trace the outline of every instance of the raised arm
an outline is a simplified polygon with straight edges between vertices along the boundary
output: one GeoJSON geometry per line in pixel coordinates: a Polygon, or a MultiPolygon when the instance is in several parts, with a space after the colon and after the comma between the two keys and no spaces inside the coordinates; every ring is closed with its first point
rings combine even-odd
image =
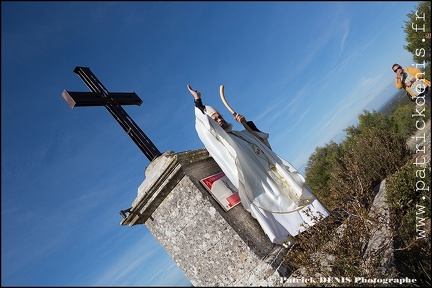
{"type": "Polygon", "coordinates": [[[204,112],[205,107],[202,103],[201,97],[201,93],[197,90],[192,89],[192,88],[189,83],[187,86],[187,87],[190,93],[194,98],[195,107],[199,108],[204,114],[204,112]]]}

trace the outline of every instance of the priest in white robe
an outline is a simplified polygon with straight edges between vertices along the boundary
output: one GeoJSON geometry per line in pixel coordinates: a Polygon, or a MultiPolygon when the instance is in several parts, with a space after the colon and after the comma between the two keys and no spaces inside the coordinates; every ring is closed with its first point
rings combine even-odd
{"type": "Polygon", "coordinates": [[[280,244],[287,242],[290,236],[295,236],[305,230],[307,226],[313,226],[317,219],[322,219],[328,216],[329,212],[315,197],[309,187],[305,186],[305,179],[291,164],[272,151],[267,140],[269,135],[258,130],[251,120],[247,122],[243,115],[235,114],[236,121],[240,123],[247,123],[251,129],[255,131],[256,136],[246,130],[240,131],[232,130],[232,124],[228,123],[217,110],[210,106],[203,106],[201,98],[201,93],[187,85],[189,92],[194,96],[196,121],[195,126],[199,137],[210,155],[237,189],[243,206],[259,223],[265,233],[273,243],[280,244]]]}

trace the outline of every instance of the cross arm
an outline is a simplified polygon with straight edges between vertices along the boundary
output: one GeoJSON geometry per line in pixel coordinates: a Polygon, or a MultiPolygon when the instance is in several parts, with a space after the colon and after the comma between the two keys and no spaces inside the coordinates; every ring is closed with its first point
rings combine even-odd
{"type": "Polygon", "coordinates": [[[108,94],[110,98],[104,96],[103,94],[94,92],[74,92],[63,90],[62,96],[71,108],[83,106],[105,106],[108,102],[111,97],[117,104],[122,105],[136,105],[140,106],[143,102],[135,92],[123,93],[111,92],[108,94]]]}

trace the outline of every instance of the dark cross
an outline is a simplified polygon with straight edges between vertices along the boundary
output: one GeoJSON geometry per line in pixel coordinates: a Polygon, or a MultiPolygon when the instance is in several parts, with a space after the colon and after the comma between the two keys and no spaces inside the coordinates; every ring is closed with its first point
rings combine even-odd
{"type": "Polygon", "coordinates": [[[141,105],[142,101],[135,92],[127,93],[112,93],[107,90],[90,70],[90,68],[82,67],[76,67],[74,71],[84,82],[92,92],[72,92],[64,90],[62,94],[63,97],[71,108],[81,106],[105,106],[111,114],[123,128],[126,132],[138,146],[150,161],[162,154],[159,151],[151,141],[139,127],[130,117],[120,105],[141,105]]]}

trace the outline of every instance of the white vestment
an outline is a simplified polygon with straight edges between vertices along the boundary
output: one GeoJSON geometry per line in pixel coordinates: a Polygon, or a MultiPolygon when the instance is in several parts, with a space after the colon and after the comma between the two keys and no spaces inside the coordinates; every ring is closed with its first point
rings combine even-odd
{"type": "MultiPolygon", "coordinates": [[[[196,129],[199,137],[214,160],[237,189],[243,206],[259,223],[272,242],[280,244],[286,241],[289,236],[295,236],[306,229],[302,224],[314,225],[311,215],[328,217],[329,213],[325,207],[320,203],[304,183],[305,180],[290,163],[280,157],[247,130],[227,132],[210,117],[195,107],[196,123],[196,129]]],[[[269,134],[257,132],[259,136],[267,139],[269,134]]]]}

